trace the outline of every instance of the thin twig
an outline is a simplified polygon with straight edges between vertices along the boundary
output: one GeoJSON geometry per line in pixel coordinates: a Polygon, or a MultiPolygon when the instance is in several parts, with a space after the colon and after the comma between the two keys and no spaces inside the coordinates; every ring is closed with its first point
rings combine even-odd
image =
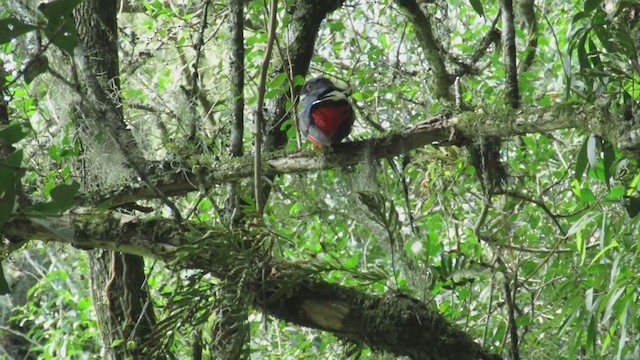
{"type": "Polygon", "coordinates": [[[502,12],[499,9],[498,13],[492,22],[490,29],[476,46],[476,49],[467,62],[465,62],[459,59],[454,59],[451,55],[449,59],[456,64],[459,68],[452,76],[454,78],[458,78],[467,75],[477,74],[480,70],[476,64],[487,52],[490,46],[494,43],[498,43],[500,38],[500,31],[496,28],[498,21],[501,17],[502,12]]]}
{"type": "Polygon", "coordinates": [[[210,0],[205,1],[202,17],[200,23],[200,28],[198,33],[198,37],[194,45],[194,49],[196,54],[193,66],[193,71],[191,80],[192,94],[195,95],[199,92],[199,87],[200,77],[198,69],[202,54],[202,48],[204,44],[204,32],[206,29],[208,23],[207,18],[208,13],[208,9],[210,5],[210,0]]]}
{"type": "Polygon", "coordinates": [[[257,215],[261,217],[264,207],[264,195],[262,187],[261,149],[262,145],[262,130],[264,122],[264,114],[263,110],[264,104],[264,98],[266,90],[266,79],[276,34],[277,16],[277,0],[271,0],[270,16],[269,31],[269,35],[266,52],[263,61],[260,74],[260,80],[258,88],[258,97],[256,113],[256,122],[254,172],[254,179],[255,195],[257,215]]]}
{"type": "Polygon", "coordinates": [[[0,330],[2,330],[10,333],[14,335],[22,338],[26,340],[31,344],[38,347],[43,347],[43,345],[33,340],[26,335],[17,331],[6,326],[0,325],[0,330]]]}
{"type": "Polygon", "coordinates": [[[516,191],[507,191],[502,194],[522,200],[536,205],[542,209],[551,219],[554,223],[562,235],[566,237],[567,233],[566,232],[561,225],[558,220],[558,216],[551,211],[543,202],[539,200],[533,199],[523,194],[516,191]]]}

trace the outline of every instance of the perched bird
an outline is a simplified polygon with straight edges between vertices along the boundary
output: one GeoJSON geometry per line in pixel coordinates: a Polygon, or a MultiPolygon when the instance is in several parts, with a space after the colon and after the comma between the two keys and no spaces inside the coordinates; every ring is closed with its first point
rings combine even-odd
{"type": "Polygon", "coordinates": [[[348,98],[350,95],[350,89],[343,89],[339,88],[329,79],[322,77],[317,77],[307,82],[303,87],[303,91],[302,109],[300,113],[300,130],[303,136],[315,144],[318,148],[329,147],[341,141],[348,136],[352,128],[355,118],[354,112],[348,98]]]}

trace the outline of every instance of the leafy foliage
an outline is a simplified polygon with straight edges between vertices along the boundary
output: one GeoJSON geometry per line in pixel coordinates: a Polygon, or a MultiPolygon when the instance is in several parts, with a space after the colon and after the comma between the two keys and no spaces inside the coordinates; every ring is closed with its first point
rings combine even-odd
{"type": "MultiPolygon", "coordinates": [[[[528,358],[637,358],[640,354],[638,226],[640,174],[636,158],[620,152],[599,136],[566,130],[550,134],[529,134],[507,141],[501,149],[511,177],[505,191],[488,201],[462,148],[432,146],[408,154],[401,169],[373,160],[350,168],[276,178],[262,225],[272,236],[267,250],[280,260],[309,265],[320,278],[373,293],[401,292],[425,301],[476,338],[480,344],[499,353],[509,348],[509,311],[502,284],[509,279],[514,290],[515,319],[520,337],[520,352],[528,358]],[[408,193],[405,199],[401,177],[406,179],[408,193]]],[[[78,40],[71,11],[78,0],[56,0],[38,8],[45,20],[28,19],[11,6],[0,21],[0,59],[4,63],[11,123],[0,127],[0,143],[17,148],[0,160],[0,227],[15,217],[55,216],[76,206],[76,196],[89,190],[112,191],[136,178],[126,171],[104,135],[80,127],[74,105],[87,100],[75,82],[78,69],[71,65],[78,40]],[[20,184],[36,202],[16,213],[16,188],[20,184]],[[30,44],[42,41],[40,34],[55,47],[39,46],[35,55],[30,44]]],[[[151,160],[190,160],[196,152],[214,163],[227,157],[231,112],[225,64],[228,55],[225,2],[212,4],[212,16],[205,19],[198,1],[171,6],[160,1],[146,1],[120,14],[121,93],[126,122],[144,155],[151,160]],[[204,51],[194,50],[203,22],[204,51]],[[195,102],[188,94],[189,87],[199,89],[195,102]],[[192,69],[198,55],[201,66],[192,69]]],[[[320,30],[310,72],[343,79],[356,89],[352,97],[359,116],[352,140],[389,133],[419,123],[435,113],[452,110],[434,95],[429,79],[433,73],[415,31],[392,1],[349,3],[330,15],[320,30]]],[[[638,97],[638,7],[624,0],[609,6],[597,0],[582,3],[546,0],[536,9],[538,37],[536,59],[518,78],[523,106],[547,106],[562,100],[605,103],[619,117],[635,122],[638,97]]],[[[87,268],[78,254],[61,256],[51,268],[45,268],[23,303],[13,308],[13,321],[24,325],[26,337],[38,344],[29,350],[43,358],[84,356],[99,353],[98,332],[85,279],[75,276],[87,268]]],[[[496,2],[451,0],[425,3],[422,7],[435,25],[434,37],[447,52],[446,66],[459,73],[459,100],[468,108],[481,112],[504,106],[505,70],[498,44],[491,45],[477,63],[469,64],[499,12],[496,2]]],[[[148,281],[159,318],[158,344],[179,354],[191,354],[191,333],[201,333],[205,348],[216,341],[210,330],[217,319],[208,310],[225,300],[216,292],[222,280],[149,262],[148,281]]],[[[256,357],[277,359],[355,356],[372,359],[390,357],[365,348],[347,348],[333,335],[296,327],[258,313],[250,313],[251,347],[256,357]]],[[[256,83],[267,40],[265,3],[253,0],[245,6],[245,72],[247,76],[244,147],[249,152],[257,92],[256,83]]],[[[269,105],[305,80],[282,72],[291,54],[292,0],[278,12],[277,49],[264,96],[269,105]]],[[[228,225],[224,211],[228,188],[219,187],[173,199],[185,218],[211,227],[228,225]]],[[[273,126],[288,133],[287,151],[298,150],[294,117],[273,126]]],[[[168,212],[158,200],[143,203],[154,210],[148,216],[167,217],[168,212]]],[[[525,28],[516,30],[518,50],[526,48],[530,35],[525,28]]],[[[247,190],[242,195],[248,210],[254,204],[247,190]]],[[[287,110],[295,114],[294,102],[288,101],[287,110]]],[[[0,280],[0,294],[9,288],[0,280]]],[[[44,249],[25,249],[23,255],[44,249]]]]}

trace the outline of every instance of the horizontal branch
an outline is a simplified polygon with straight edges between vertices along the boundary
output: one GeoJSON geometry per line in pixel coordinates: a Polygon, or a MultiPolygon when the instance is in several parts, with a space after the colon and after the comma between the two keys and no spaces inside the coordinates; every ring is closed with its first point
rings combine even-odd
{"type": "Polygon", "coordinates": [[[218,228],[206,228],[200,224],[191,223],[184,226],[190,230],[185,234],[170,219],[140,219],[113,211],[89,212],[85,209],[68,213],[58,217],[45,217],[33,219],[13,219],[3,226],[3,234],[13,241],[26,241],[33,239],[62,242],[119,251],[164,260],[185,268],[195,268],[207,271],[217,277],[243,285],[239,290],[242,296],[253,301],[255,307],[278,318],[303,326],[331,332],[346,340],[367,345],[390,353],[415,359],[499,359],[474,342],[470,336],[452,324],[427,304],[399,293],[381,296],[368,294],[351,288],[325,282],[317,277],[318,267],[306,267],[270,260],[268,247],[262,246],[259,239],[266,237],[259,228],[253,228],[251,232],[218,228]],[[253,246],[247,248],[237,245],[250,240],[253,246]]]}
{"type": "MultiPolygon", "coordinates": [[[[576,103],[554,105],[546,108],[533,108],[521,110],[499,110],[485,113],[475,112],[460,113],[450,117],[435,117],[406,131],[378,138],[338,144],[326,152],[303,150],[290,153],[278,152],[264,154],[263,176],[308,172],[348,166],[369,160],[395,156],[430,144],[449,145],[459,145],[490,137],[505,138],[532,133],[545,133],[557,130],[573,128],[595,133],[622,149],[633,150],[640,148],[640,129],[630,127],[630,123],[615,119],[604,109],[576,103]]],[[[189,192],[208,189],[217,184],[249,178],[253,175],[252,154],[238,158],[230,158],[213,164],[210,159],[191,160],[189,164],[173,160],[153,163],[147,170],[149,180],[166,196],[184,195],[189,192]]],[[[82,204],[95,204],[105,202],[114,207],[140,200],[156,198],[156,194],[142,183],[131,183],[112,190],[82,195],[77,201],[82,204]]]]}

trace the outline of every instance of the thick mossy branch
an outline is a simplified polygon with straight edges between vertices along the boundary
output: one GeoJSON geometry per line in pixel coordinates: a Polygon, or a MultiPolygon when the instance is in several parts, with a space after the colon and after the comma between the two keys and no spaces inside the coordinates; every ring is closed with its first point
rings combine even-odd
{"type": "MultiPolygon", "coordinates": [[[[460,113],[449,118],[439,117],[433,118],[406,131],[383,137],[339,144],[327,152],[305,150],[292,153],[276,152],[264,154],[262,175],[267,176],[292,173],[301,173],[349,166],[371,159],[394,156],[432,144],[445,145],[460,145],[486,138],[505,138],[532,133],[543,133],[572,128],[595,133],[624,150],[634,151],[640,148],[640,126],[613,117],[606,109],[577,103],[566,103],[544,108],[533,108],[518,110],[502,110],[484,113],[478,112],[460,113]]],[[[146,171],[150,179],[163,194],[170,196],[184,195],[189,192],[207,189],[215,185],[253,176],[252,154],[238,158],[231,158],[211,164],[210,159],[192,160],[190,164],[173,161],[153,163],[146,171]]],[[[81,203],[105,203],[114,207],[140,200],[156,198],[156,193],[141,183],[130,183],[113,190],[83,195],[77,200],[81,203]]]]}
{"type": "Polygon", "coordinates": [[[268,241],[270,235],[258,228],[247,230],[230,230],[222,227],[208,229],[199,224],[185,223],[186,233],[177,227],[175,221],[168,219],[141,219],[111,211],[90,213],[77,210],[58,217],[12,220],[3,227],[4,234],[13,240],[26,241],[33,239],[71,243],[146,256],[170,262],[178,267],[204,270],[219,278],[239,284],[237,290],[245,298],[252,299],[256,308],[277,317],[299,325],[328,331],[347,340],[364,344],[393,354],[408,356],[414,359],[496,359],[477,344],[465,333],[449,322],[426,304],[401,294],[382,296],[369,294],[320,280],[316,275],[321,269],[274,261],[270,256],[268,241]]]}
{"type": "Polygon", "coordinates": [[[300,279],[297,270],[289,270],[270,277],[265,283],[265,296],[255,298],[255,306],[276,317],[294,323],[331,332],[340,337],[400,356],[407,356],[413,359],[500,359],[499,356],[491,354],[476,344],[470,336],[454,326],[426,304],[399,293],[382,296],[372,295],[338,285],[308,278],[300,279]],[[289,291],[282,291],[282,285],[289,286],[289,291]],[[278,295],[272,295],[271,291],[278,291],[278,295]]]}

